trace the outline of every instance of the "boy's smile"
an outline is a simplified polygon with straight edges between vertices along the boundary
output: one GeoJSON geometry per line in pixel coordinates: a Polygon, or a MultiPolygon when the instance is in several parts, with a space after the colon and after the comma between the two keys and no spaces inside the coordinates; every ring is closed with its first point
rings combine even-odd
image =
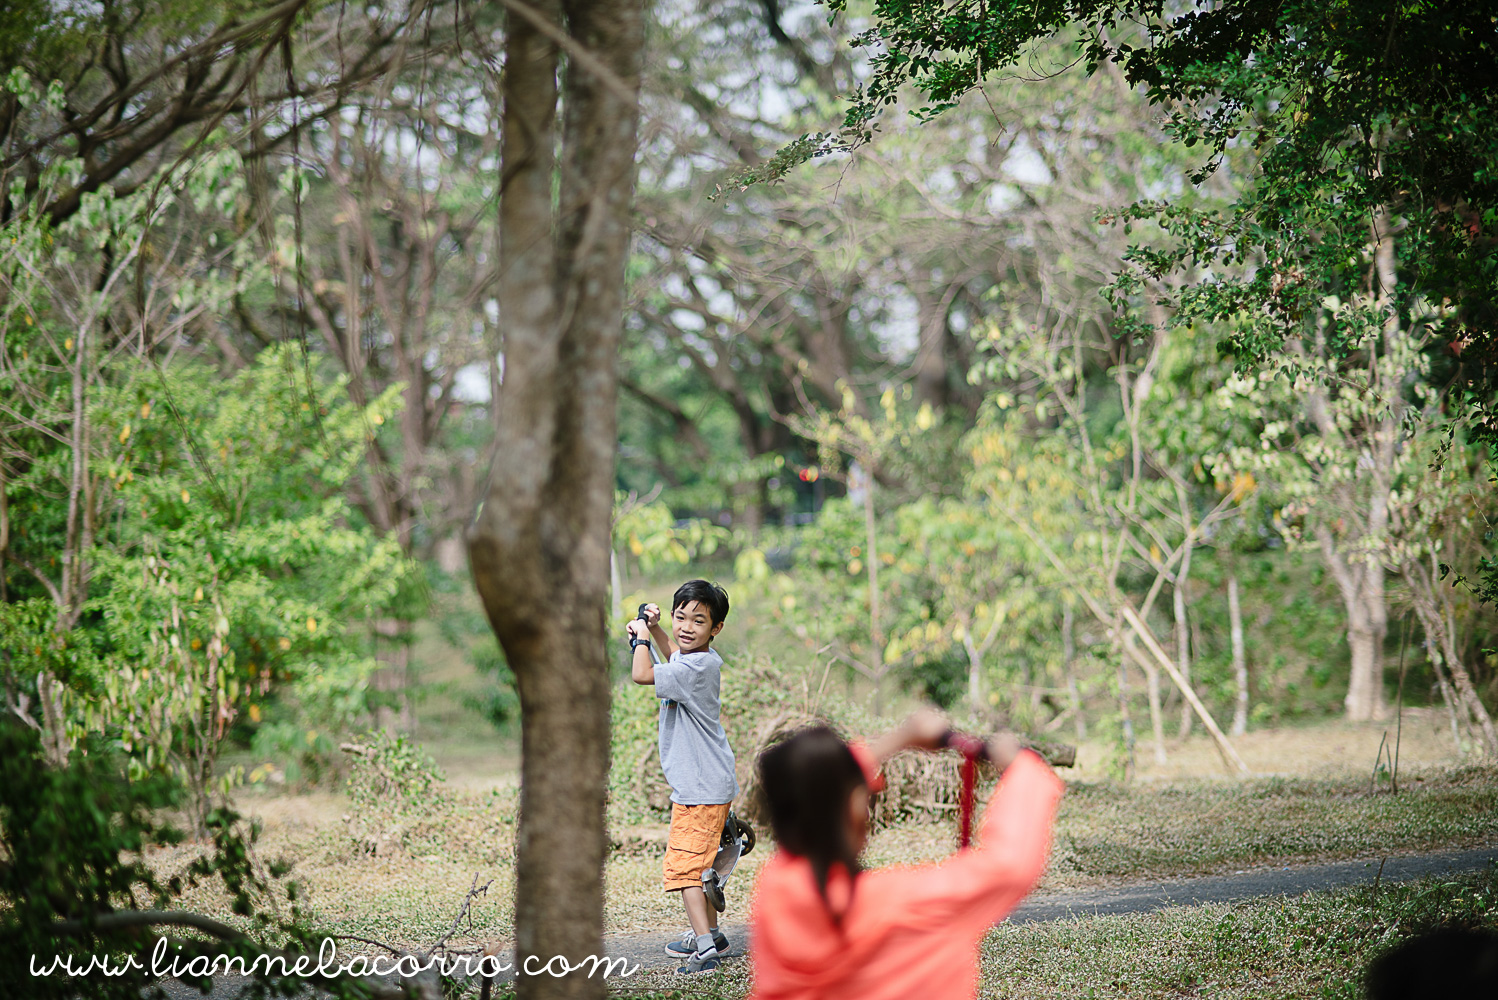
{"type": "Polygon", "coordinates": [[[674,609],[672,615],[672,629],[675,640],[682,653],[696,652],[707,648],[712,638],[722,629],[723,622],[713,623],[708,608],[700,601],[689,601],[674,609]]]}

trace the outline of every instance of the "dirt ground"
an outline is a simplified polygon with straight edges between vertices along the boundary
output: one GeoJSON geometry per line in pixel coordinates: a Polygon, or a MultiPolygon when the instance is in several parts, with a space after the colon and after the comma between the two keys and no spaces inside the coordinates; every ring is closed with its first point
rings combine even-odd
{"type": "MultiPolygon", "coordinates": [[[[1401,728],[1392,710],[1384,721],[1355,723],[1332,719],[1253,730],[1230,741],[1255,776],[1330,778],[1372,774],[1382,739],[1392,751],[1397,739],[1400,769],[1472,763],[1476,758],[1459,750],[1453,740],[1448,716],[1443,708],[1404,708],[1401,728]]],[[[1200,778],[1232,776],[1214,742],[1198,723],[1184,742],[1175,739],[1180,717],[1174,712],[1166,718],[1165,763],[1156,762],[1154,740],[1148,717],[1135,720],[1135,777],[1146,782],[1200,778]]],[[[1099,763],[1108,757],[1103,746],[1083,742],[1078,755],[1078,767],[1062,775],[1092,781],[1104,776],[1099,763]]]]}

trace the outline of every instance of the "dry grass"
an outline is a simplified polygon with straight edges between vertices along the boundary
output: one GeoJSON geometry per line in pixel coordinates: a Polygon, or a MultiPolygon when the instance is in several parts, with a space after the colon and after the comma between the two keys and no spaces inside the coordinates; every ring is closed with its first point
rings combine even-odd
{"type": "MultiPolygon", "coordinates": [[[[1369,794],[1366,774],[1335,777],[1116,783],[1073,781],[1062,804],[1052,864],[1041,890],[1077,889],[1129,881],[1224,871],[1253,864],[1304,862],[1380,854],[1406,853],[1498,842],[1498,768],[1403,768],[1400,795],[1369,794]]],[[[349,807],[341,795],[246,796],[239,804],[265,824],[260,851],[266,858],[289,857],[318,924],[332,931],[413,944],[429,941],[445,930],[475,875],[493,885],[474,911],[473,939],[508,938],[511,917],[514,790],[483,793],[449,788],[443,812],[423,817],[404,833],[404,845],[391,856],[374,857],[356,847],[341,818],[349,807]]],[[[683,921],[678,899],[660,888],[660,852],[648,844],[665,830],[643,830],[634,850],[616,851],[606,864],[607,930],[611,933],[675,930],[683,921]]],[[[883,829],[872,839],[866,860],[872,865],[924,863],[951,853],[956,821],[945,815],[883,829]]],[[[744,860],[731,885],[729,919],[740,919],[751,885],[771,846],[767,843],[744,860]]],[[[185,866],[188,848],[156,856],[165,871],[185,866]]],[[[223,915],[223,902],[206,894],[190,902],[223,915]]],[[[1341,727],[1327,727],[1332,744],[1345,737],[1341,727]]],[[[1315,732],[1302,731],[1293,738],[1309,739],[1315,732]]]]}
{"type": "MultiPolygon", "coordinates": [[[[1427,769],[1405,774],[1400,794],[1369,793],[1367,778],[1284,779],[1278,778],[1124,786],[1108,783],[1071,783],[1058,816],[1055,845],[1043,889],[1085,888],[1141,880],[1223,872],[1248,865],[1279,864],[1409,853],[1498,842],[1498,768],[1476,766],[1446,770],[1427,769]]],[[[904,824],[878,833],[871,841],[867,859],[874,865],[927,863],[949,854],[955,839],[955,821],[904,824]]]]}
{"type": "MultiPolygon", "coordinates": [[[[1320,778],[1367,777],[1373,772],[1381,740],[1386,738],[1391,749],[1398,734],[1401,772],[1406,768],[1446,766],[1470,762],[1453,741],[1447,712],[1442,708],[1405,708],[1401,735],[1393,715],[1379,722],[1351,723],[1335,718],[1270,729],[1255,729],[1231,741],[1254,775],[1320,778]]],[[[1148,719],[1136,720],[1135,777],[1146,782],[1231,777],[1214,745],[1198,724],[1184,743],[1173,739],[1179,719],[1172,713],[1166,726],[1166,763],[1157,764],[1148,719]]],[[[1106,759],[1105,747],[1083,743],[1075,775],[1089,781],[1104,777],[1100,762],[1106,759]]]]}
{"type": "MultiPolygon", "coordinates": [[[[1314,997],[1349,1000],[1362,997],[1364,971],[1375,957],[1425,929],[1444,924],[1498,928],[1498,868],[1482,873],[1382,887],[1312,893],[1245,904],[1179,907],[1145,915],[1093,917],[1044,924],[1002,925],[989,934],[981,947],[979,996],[1017,1000],[1053,1000],[1058,997],[1098,999],[1169,1000],[1185,996],[1274,1000],[1314,997]]],[[[667,970],[610,981],[610,995],[655,1000],[740,1000],[752,985],[747,960],[729,960],[719,972],[685,979],[667,970]]]]}

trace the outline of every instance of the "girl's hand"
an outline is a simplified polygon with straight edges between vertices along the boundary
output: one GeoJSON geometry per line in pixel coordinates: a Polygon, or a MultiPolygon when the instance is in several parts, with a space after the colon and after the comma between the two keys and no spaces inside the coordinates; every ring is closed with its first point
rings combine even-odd
{"type": "Polygon", "coordinates": [[[989,759],[1000,772],[1006,770],[1023,748],[1017,738],[1011,733],[997,733],[989,741],[987,751],[989,759]]]}
{"type": "Polygon", "coordinates": [[[928,706],[918,709],[907,718],[902,726],[907,747],[929,750],[941,749],[946,734],[950,729],[950,722],[944,714],[928,706]]]}

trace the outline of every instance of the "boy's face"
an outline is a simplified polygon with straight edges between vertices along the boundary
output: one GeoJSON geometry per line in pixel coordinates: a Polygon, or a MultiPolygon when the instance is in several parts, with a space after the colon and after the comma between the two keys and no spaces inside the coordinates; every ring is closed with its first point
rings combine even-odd
{"type": "Polygon", "coordinates": [[[689,601],[674,609],[672,613],[672,628],[675,641],[683,653],[698,651],[708,647],[712,638],[716,636],[723,626],[723,622],[713,623],[707,606],[697,601],[689,601]]]}

